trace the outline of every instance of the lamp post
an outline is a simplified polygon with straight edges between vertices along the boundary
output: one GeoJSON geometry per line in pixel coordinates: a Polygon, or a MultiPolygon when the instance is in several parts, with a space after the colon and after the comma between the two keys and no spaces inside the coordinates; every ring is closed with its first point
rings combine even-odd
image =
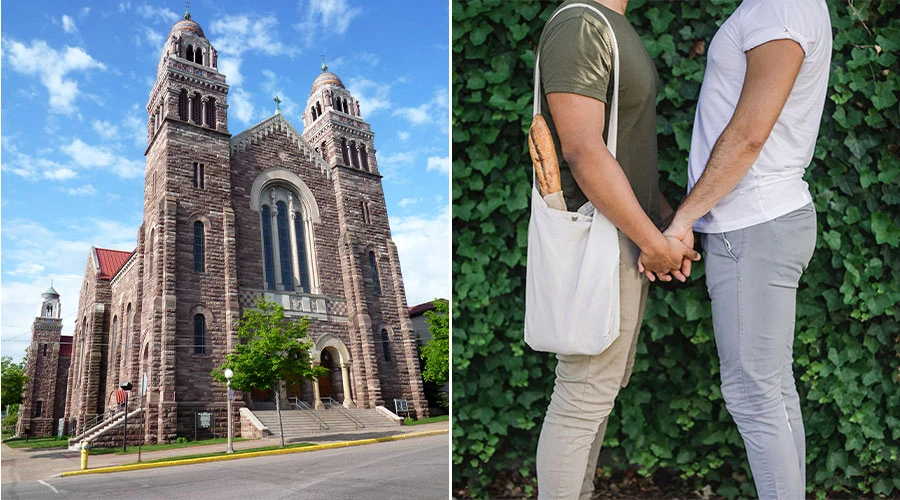
{"type": "Polygon", "coordinates": [[[125,452],[127,447],[127,427],[128,405],[128,393],[133,387],[130,382],[124,382],[120,384],[120,388],[126,391],[125,408],[124,418],[123,425],[123,452],[125,452]]]}
{"type": "Polygon", "coordinates": [[[226,453],[230,454],[234,452],[232,440],[232,399],[233,395],[230,386],[232,378],[234,374],[231,369],[224,370],[224,375],[227,381],[227,446],[226,453]]]}

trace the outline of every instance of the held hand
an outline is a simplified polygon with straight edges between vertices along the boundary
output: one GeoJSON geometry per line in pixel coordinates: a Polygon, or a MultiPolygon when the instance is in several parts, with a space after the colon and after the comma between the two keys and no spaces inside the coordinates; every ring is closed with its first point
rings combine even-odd
{"type": "Polygon", "coordinates": [[[672,281],[670,274],[680,281],[686,281],[686,276],[682,273],[683,260],[700,260],[700,255],[676,237],[672,236],[666,236],[665,245],[657,249],[649,249],[641,253],[638,260],[638,270],[646,275],[650,281],[655,281],[656,277],[663,281],[672,281]]]}
{"type": "MultiPolygon", "coordinates": [[[[675,226],[673,225],[664,230],[664,235],[668,236],[672,236],[678,239],[686,246],[690,248],[694,248],[694,234],[690,225],[686,226],[675,226]]],[[[682,261],[680,272],[686,277],[689,277],[691,272],[692,259],[685,257],[682,261]]]]}

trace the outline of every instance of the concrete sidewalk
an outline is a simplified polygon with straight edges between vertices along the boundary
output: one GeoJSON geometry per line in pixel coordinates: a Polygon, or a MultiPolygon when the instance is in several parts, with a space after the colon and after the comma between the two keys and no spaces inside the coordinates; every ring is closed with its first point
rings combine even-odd
{"type": "MultiPolygon", "coordinates": [[[[70,451],[61,449],[39,450],[24,448],[15,449],[4,444],[0,455],[1,475],[2,483],[6,483],[46,479],[67,472],[80,471],[80,452],[70,451]]],[[[417,434],[430,435],[449,431],[449,421],[410,426],[399,426],[397,430],[373,432],[316,435],[300,439],[286,440],[286,444],[296,442],[309,442],[318,445],[357,445],[375,442],[370,440],[394,437],[401,438],[405,435],[412,437],[417,434]]],[[[174,461],[183,456],[225,451],[226,443],[198,446],[141,453],[142,461],[157,460],[163,458],[170,458],[174,461]]],[[[129,454],[110,454],[89,456],[88,470],[122,466],[137,462],[137,447],[128,447],[129,454]]],[[[249,440],[233,442],[234,450],[244,450],[272,446],[277,446],[281,443],[277,437],[260,440],[249,440]]],[[[280,453],[284,450],[276,450],[272,453],[280,453]]],[[[221,460],[216,456],[213,460],[221,460]]]]}

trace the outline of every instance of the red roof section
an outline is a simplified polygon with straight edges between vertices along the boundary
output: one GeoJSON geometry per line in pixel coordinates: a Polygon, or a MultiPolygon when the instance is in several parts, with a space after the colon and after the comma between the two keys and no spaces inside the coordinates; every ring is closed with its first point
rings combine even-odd
{"type": "Polygon", "coordinates": [[[409,314],[411,317],[423,314],[427,311],[435,309],[432,301],[428,302],[424,303],[410,307],[409,308],[409,314]]]}
{"type": "Polygon", "coordinates": [[[128,252],[108,249],[96,248],[96,252],[100,268],[100,279],[110,280],[122,267],[128,260],[134,252],[128,252]]]}

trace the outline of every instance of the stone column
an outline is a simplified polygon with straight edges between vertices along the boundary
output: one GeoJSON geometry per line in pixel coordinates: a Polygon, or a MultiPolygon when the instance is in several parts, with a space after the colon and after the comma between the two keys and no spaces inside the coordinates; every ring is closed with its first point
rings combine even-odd
{"type": "MultiPolygon", "coordinates": [[[[320,396],[319,382],[317,378],[313,380],[314,406],[315,409],[323,409],[324,407],[321,401],[320,396]]],[[[314,368],[320,366],[320,363],[316,361],[313,364],[314,368]]]]}
{"type": "Polygon", "coordinates": [[[356,406],[351,397],[350,387],[349,380],[349,362],[343,362],[340,364],[342,376],[342,382],[344,395],[343,408],[349,408],[356,406]]]}
{"type": "Polygon", "coordinates": [[[271,209],[271,221],[273,245],[273,257],[275,273],[275,291],[284,291],[284,284],[282,280],[280,244],[278,233],[278,219],[277,221],[278,210],[277,205],[273,203],[271,209]]]}

